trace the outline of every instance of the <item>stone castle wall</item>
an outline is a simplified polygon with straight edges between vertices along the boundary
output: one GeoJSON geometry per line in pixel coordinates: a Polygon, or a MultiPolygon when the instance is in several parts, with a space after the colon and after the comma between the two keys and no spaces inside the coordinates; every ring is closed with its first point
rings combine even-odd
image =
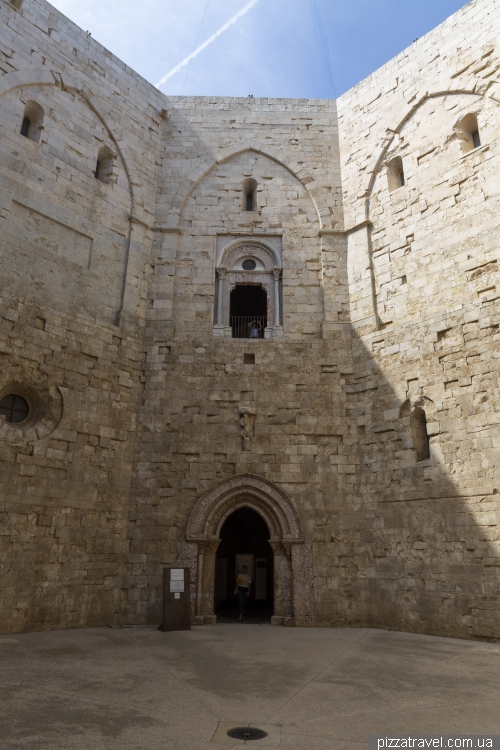
{"type": "MultiPolygon", "coordinates": [[[[397,628],[488,637],[498,635],[499,608],[498,457],[499,342],[498,203],[500,195],[496,175],[499,166],[500,100],[498,37],[500,25],[498,2],[475,2],[467,6],[342,97],[338,102],[345,228],[369,222],[348,234],[348,260],[353,340],[354,373],[348,385],[359,432],[360,491],[366,514],[371,597],[380,604],[372,610],[373,622],[381,624],[389,617],[397,628]],[[431,453],[429,459],[416,463],[411,438],[410,411],[420,406],[426,410],[431,453]],[[387,172],[392,160],[401,156],[406,184],[390,192],[387,172]],[[482,145],[476,149],[464,136],[462,123],[469,114],[476,116],[482,145]]],[[[348,541],[351,532],[349,523],[342,535],[348,541]]]]}
{"type": "Polygon", "coordinates": [[[162,567],[183,562],[192,566],[193,610],[197,615],[200,565],[186,531],[195,502],[221,480],[250,475],[284,493],[300,517],[303,539],[291,556],[296,624],[369,625],[463,636],[498,637],[498,454],[497,149],[499,127],[497,69],[498,1],[474,1],[337,101],[165,97],[42,0],[26,0],[20,10],[2,0],[1,177],[1,279],[0,397],[14,386],[40,407],[37,424],[21,429],[0,424],[3,563],[3,631],[125,622],[160,622],[162,567]],[[279,267],[282,322],[262,341],[228,339],[228,321],[217,327],[218,268],[226,246],[239,239],[273,248],[279,267]],[[34,99],[46,113],[38,144],[19,134],[24,107],[34,99]],[[415,414],[425,410],[431,457],[415,460],[415,414]],[[92,175],[101,147],[113,156],[112,180],[105,185],[92,175]],[[463,117],[476,115],[482,146],[466,151],[463,117]],[[406,184],[390,191],[387,172],[401,157],[406,184]],[[243,187],[252,178],[257,185],[253,212],[243,210],[243,187]]]}
{"type": "Polygon", "coordinates": [[[124,555],[128,549],[127,529],[137,413],[141,390],[144,321],[150,251],[162,128],[160,95],[47,3],[31,1],[18,10],[7,2],[0,2],[1,69],[0,250],[0,397],[12,390],[26,397],[36,412],[36,423],[25,430],[0,424],[1,550],[2,584],[0,611],[1,631],[89,625],[115,621],[120,612],[124,555]],[[45,110],[38,143],[19,135],[25,107],[32,100],[45,110]],[[93,177],[99,150],[106,145],[115,156],[114,180],[106,185],[93,177]]]}

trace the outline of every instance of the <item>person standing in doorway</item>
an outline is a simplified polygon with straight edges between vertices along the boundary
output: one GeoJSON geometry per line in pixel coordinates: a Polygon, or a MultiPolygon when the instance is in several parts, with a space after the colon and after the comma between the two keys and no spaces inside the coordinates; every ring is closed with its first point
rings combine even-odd
{"type": "Polygon", "coordinates": [[[244,565],[240,573],[238,574],[236,582],[236,592],[238,593],[239,601],[239,622],[244,621],[245,617],[248,597],[251,586],[251,578],[248,574],[248,570],[246,565],[244,565]]]}

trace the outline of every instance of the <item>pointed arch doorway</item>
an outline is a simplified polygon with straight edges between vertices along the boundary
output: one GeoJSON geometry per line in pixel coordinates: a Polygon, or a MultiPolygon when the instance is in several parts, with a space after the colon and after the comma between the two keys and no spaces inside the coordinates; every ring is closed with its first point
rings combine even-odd
{"type": "Polygon", "coordinates": [[[190,565],[192,579],[192,620],[194,624],[214,624],[218,621],[215,609],[215,582],[217,551],[222,542],[221,533],[225,523],[231,516],[241,509],[252,511],[262,519],[269,533],[268,542],[272,551],[272,607],[271,625],[310,625],[313,620],[313,584],[311,547],[305,543],[299,516],[293,504],[281,489],[264,478],[255,475],[243,474],[230,477],[216,484],[199,498],[192,510],[187,524],[185,541],[179,550],[178,564],[190,565]]]}
{"type": "Polygon", "coordinates": [[[253,509],[246,507],[240,507],[225,520],[220,531],[220,542],[216,554],[214,609],[218,622],[235,622],[238,617],[238,601],[235,595],[236,578],[245,564],[252,581],[248,601],[246,620],[253,623],[269,622],[274,613],[274,590],[273,586],[274,560],[273,551],[269,542],[270,532],[263,518],[253,509]]]}

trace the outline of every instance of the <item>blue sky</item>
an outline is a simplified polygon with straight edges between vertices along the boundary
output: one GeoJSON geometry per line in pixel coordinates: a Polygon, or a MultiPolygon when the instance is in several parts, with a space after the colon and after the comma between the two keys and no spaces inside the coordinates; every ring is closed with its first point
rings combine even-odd
{"type": "MultiPolygon", "coordinates": [[[[165,94],[241,96],[329,98],[339,96],[466,4],[461,0],[257,0],[251,8],[194,59],[159,87],[165,94]]],[[[157,82],[247,5],[247,0],[109,0],[52,0],[52,4],[153,84],[157,82]]]]}

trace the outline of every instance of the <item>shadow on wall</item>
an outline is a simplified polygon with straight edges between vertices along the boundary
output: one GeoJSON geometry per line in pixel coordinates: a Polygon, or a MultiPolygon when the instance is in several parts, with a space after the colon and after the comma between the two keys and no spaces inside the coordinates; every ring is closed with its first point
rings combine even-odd
{"type": "MultiPolygon", "coordinates": [[[[372,352],[356,335],[353,340],[353,374],[347,384],[348,404],[356,415],[353,429],[357,432],[359,492],[361,503],[357,509],[342,508],[333,530],[334,564],[338,572],[339,597],[343,603],[348,623],[457,637],[500,638],[500,570],[498,446],[498,375],[477,364],[475,377],[468,384],[458,376],[472,357],[483,357],[483,364],[499,346],[500,333],[485,315],[472,336],[464,336],[459,348],[454,339],[435,341],[436,356],[422,358],[417,348],[390,354],[388,348],[397,349],[408,333],[406,329],[371,336],[372,352]],[[394,372],[395,388],[388,378],[394,372]]],[[[419,340],[427,340],[431,332],[423,322],[418,330],[419,340]]],[[[457,321],[456,335],[466,324],[457,321]]]]}
{"type": "MultiPolygon", "coordinates": [[[[321,341],[321,356],[310,341],[300,340],[300,363],[293,362],[290,339],[266,351],[266,393],[261,392],[255,432],[267,441],[245,452],[245,468],[292,489],[291,495],[305,525],[319,527],[318,515],[325,519],[314,540],[316,617],[317,625],[360,625],[462,637],[499,638],[498,526],[497,426],[487,412],[499,379],[491,372],[494,349],[498,349],[498,326],[485,306],[466,323],[464,309],[450,313],[453,290],[442,283],[436,292],[444,298],[432,322],[417,317],[413,306],[406,327],[384,308],[384,331],[353,338],[353,365],[344,367],[337,342],[321,341]],[[316,398],[287,409],[287,424],[279,438],[270,435],[264,399],[281,395],[285,371],[288,385],[302,384],[316,398]],[[309,463],[301,462],[301,490],[297,490],[297,472],[291,480],[282,446],[306,443],[309,463]],[[319,401],[315,378],[321,369],[321,384],[330,378],[331,389],[324,404],[319,401]],[[350,420],[347,429],[340,423],[346,399],[350,420]],[[311,359],[306,387],[301,373],[306,359],[311,359]],[[280,455],[276,464],[265,466],[264,455],[280,455]],[[323,430],[317,426],[327,412],[331,423],[323,430]],[[473,376],[467,381],[461,373],[473,363],[473,376]],[[414,338],[412,348],[401,345],[414,338]]],[[[188,516],[201,481],[209,484],[236,471],[226,458],[237,454],[237,436],[228,432],[233,404],[215,407],[207,427],[201,430],[189,412],[201,411],[210,383],[207,365],[223,356],[207,336],[213,314],[212,295],[215,256],[212,234],[184,247],[177,234],[167,233],[161,241],[185,275],[171,317],[181,321],[182,291],[196,313],[182,334],[189,346],[198,341],[203,352],[205,380],[199,382],[199,392],[184,395],[182,426],[172,425],[176,446],[195,435],[196,459],[179,458],[148,486],[136,486],[137,502],[147,509],[150,496],[159,504],[158,482],[188,516]],[[206,266],[206,285],[198,281],[202,264],[206,266]],[[210,456],[220,475],[206,471],[210,456]],[[203,472],[192,469],[203,456],[203,472]],[[189,273],[196,282],[188,285],[189,273]]],[[[247,214],[239,198],[228,205],[227,215],[209,225],[217,231],[236,232],[247,214]]],[[[213,210],[196,188],[186,198],[186,229],[213,210]]],[[[151,311],[149,336],[164,339],[163,322],[168,316],[166,307],[151,311]]],[[[395,192],[405,196],[415,177],[402,171],[403,163],[394,163],[395,192]]],[[[176,553],[173,535],[167,543],[156,541],[156,561],[176,553]]],[[[211,171],[210,175],[226,187],[229,165],[233,169],[240,157],[211,171]]],[[[401,264],[400,285],[407,287],[408,247],[391,262],[401,264]]],[[[175,389],[174,364],[170,372],[162,374],[162,399],[168,384],[175,389]]],[[[238,368],[234,362],[234,378],[223,376],[229,392],[238,390],[238,368]]],[[[141,611],[152,617],[157,603],[152,597],[141,602],[141,611]]],[[[176,347],[164,342],[157,349],[173,362],[176,347]]],[[[178,394],[188,375],[199,373],[184,361],[178,394]]],[[[259,393],[257,371],[254,380],[246,373],[248,391],[259,393]]],[[[151,287],[160,295],[166,285],[159,275],[151,287]]],[[[422,306],[421,286],[412,288],[422,306]]],[[[303,314],[297,315],[297,335],[303,319],[303,314]]],[[[235,184],[241,190],[241,169],[235,184]]],[[[440,225],[440,231],[449,234],[449,226],[440,225]]],[[[285,337],[294,329],[288,321],[285,337]]],[[[298,277],[296,288],[302,290],[302,278],[298,277]]],[[[435,238],[437,229],[433,226],[429,237],[435,238]]],[[[290,258],[297,246],[290,245],[290,258]]],[[[264,161],[267,157],[250,155],[264,161]]]]}
{"type": "MultiPolygon", "coordinates": [[[[371,174],[365,204],[369,227],[350,236],[351,320],[359,327],[378,318],[381,331],[357,331],[353,340],[354,370],[347,384],[359,441],[359,486],[364,516],[349,532],[354,543],[353,564],[359,587],[351,607],[354,612],[361,596],[367,597],[356,618],[377,626],[448,635],[500,638],[498,461],[500,396],[498,378],[499,311],[498,226],[498,103],[478,86],[472,89],[428,95],[387,132],[387,140],[371,174]],[[366,242],[366,254],[357,256],[357,243],[366,242]],[[360,294],[367,267],[371,277],[360,294]]],[[[344,181],[357,180],[358,157],[345,166],[344,181]]]]}

